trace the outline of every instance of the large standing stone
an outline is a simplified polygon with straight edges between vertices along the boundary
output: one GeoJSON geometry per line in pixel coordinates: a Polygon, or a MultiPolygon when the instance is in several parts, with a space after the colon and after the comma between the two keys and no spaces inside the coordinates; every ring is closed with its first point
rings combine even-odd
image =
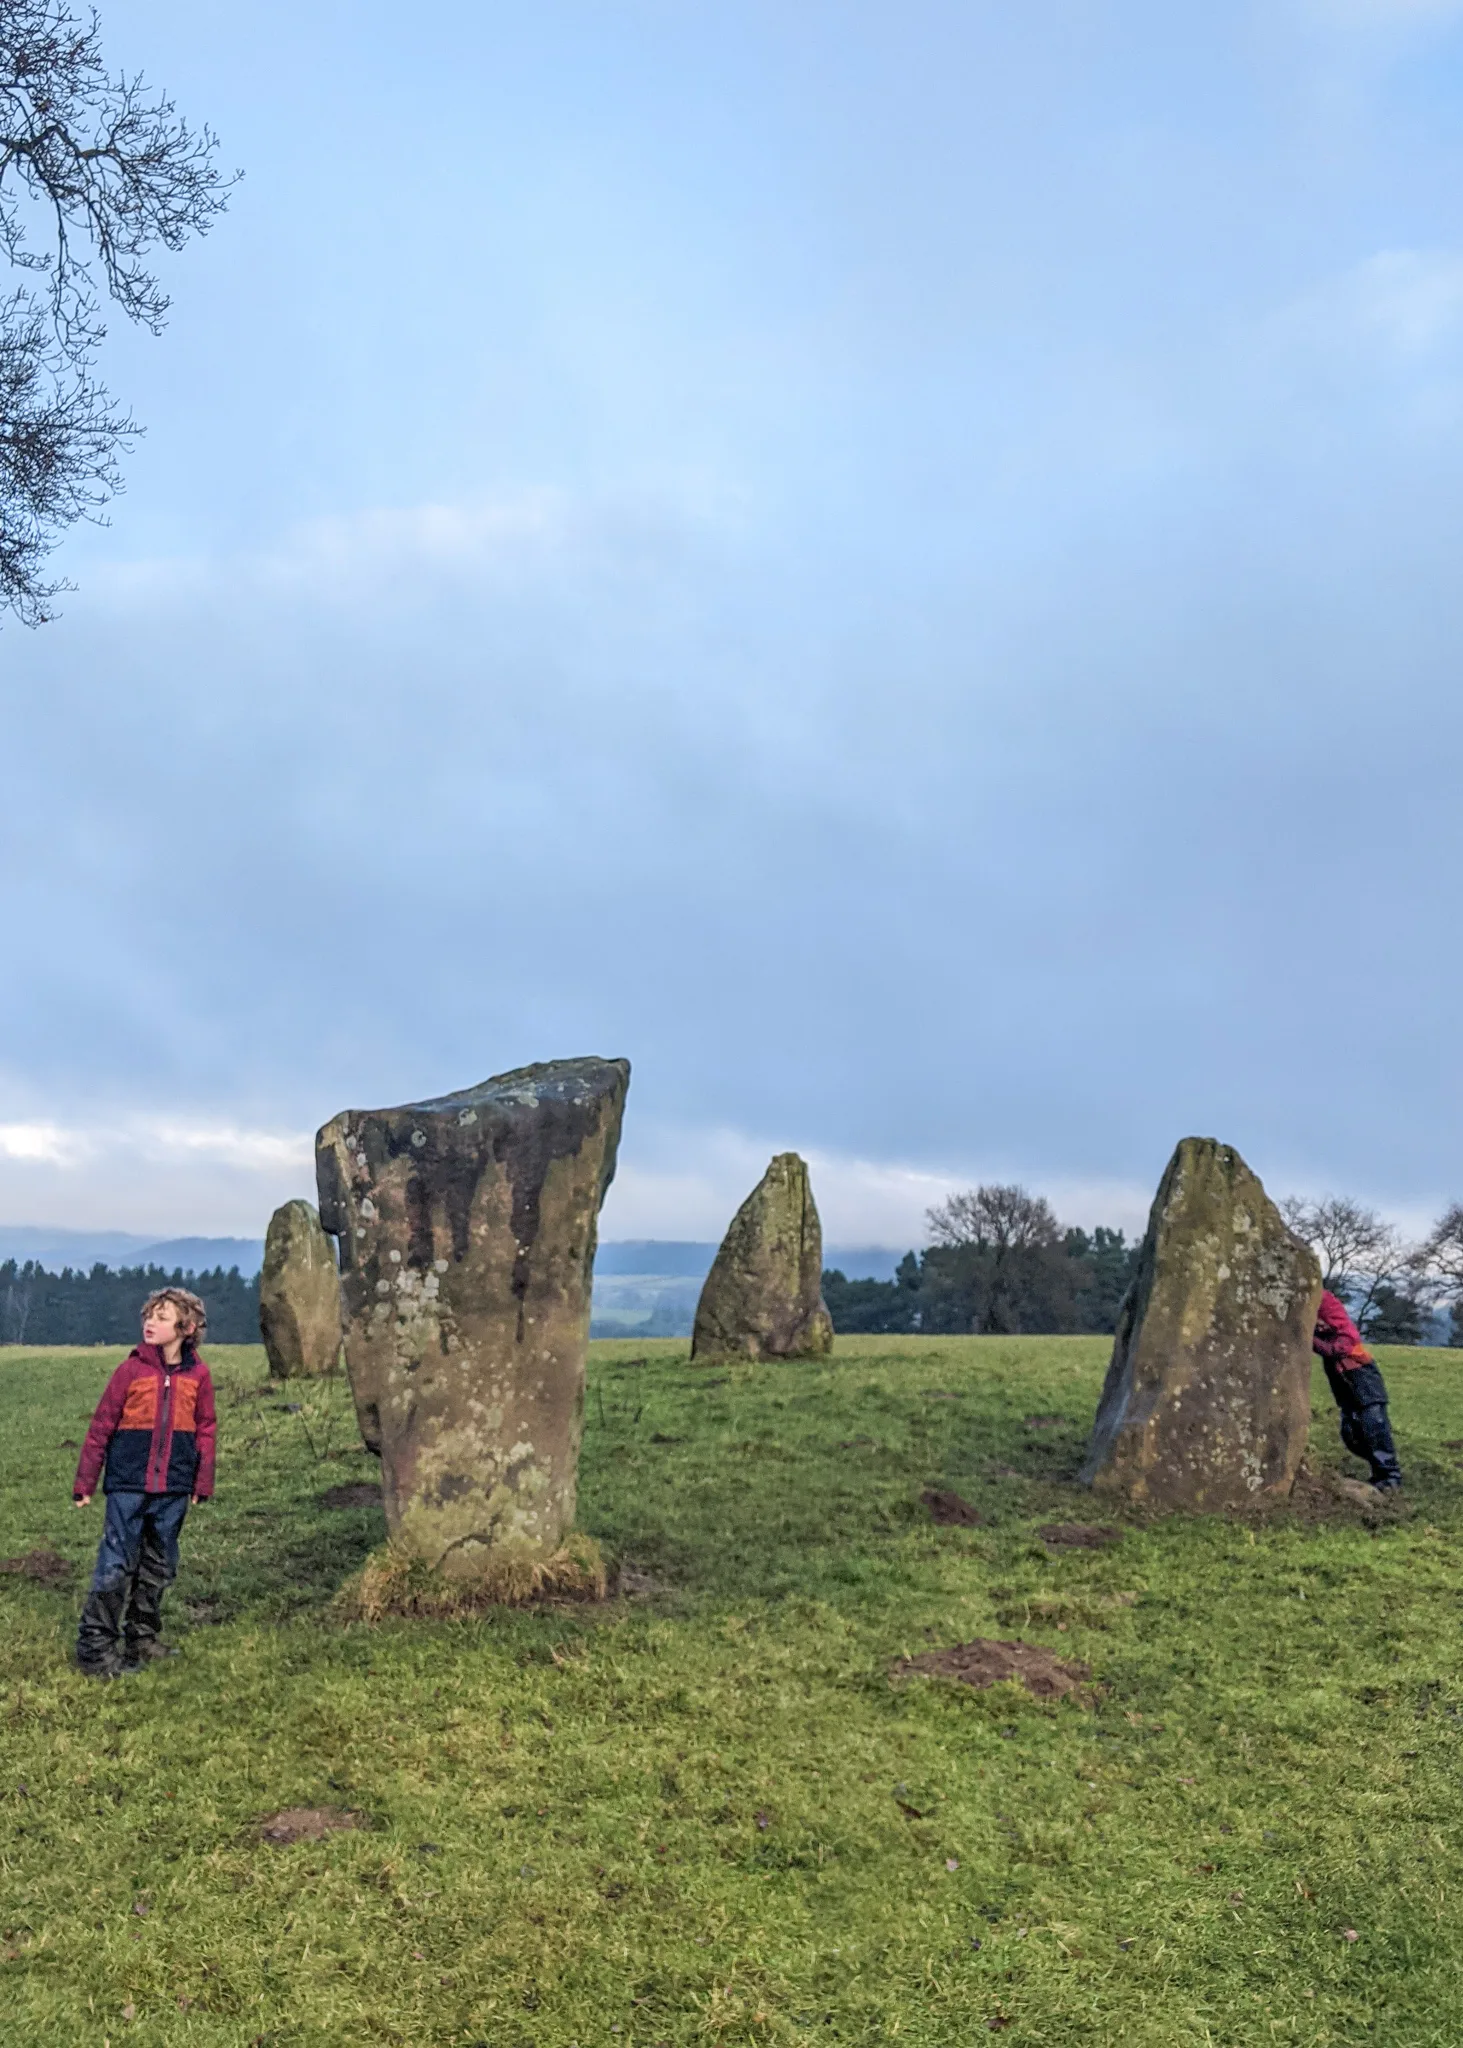
{"type": "Polygon", "coordinates": [[[314,1208],[302,1199],[283,1204],[271,1217],[266,1236],[259,1297],[260,1326],[271,1373],[277,1377],[314,1376],[330,1373],[338,1361],[341,1345],[341,1296],[335,1249],[314,1208]]]}
{"type": "Polygon", "coordinates": [[[551,1555],[573,1523],[598,1209],[614,1172],[629,1064],[592,1058],[532,1065],[447,1097],[387,1110],[342,1112],[318,1133],[316,1147],[322,1221],[340,1238],[347,1365],[365,1442],[381,1456],[387,1526],[398,1543],[455,1578],[487,1577],[511,1554],[531,1560],[551,1555]]]}
{"type": "Polygon", "coordinates": [[[1235,1150],[1209,1139],[1189,1138],[1180,1142],[1155,1197],[1135,1279],[1120,1311],[1114,1347],[1081,1477],[1089,1484],[1147,1504],[1207,1510],[1288,1495],[1306,1445],[1310,1411],[1311,1344],[1321,1289],[1320,1271],[1310,1250],[1292,1236],[1258,1180],[1235,1150]]]}
{"type": "Polygon", "coordinates": [[[824,1356],[831,1350],[834,1326],[821,1296],[822,1254],[821,1228],[805,1162],[795,1152],[774,1156],[763,1178],[735,1215],[701,1291],[694,1323],[692,1357],[736,1355],[762,1359],[824,1356]]]}

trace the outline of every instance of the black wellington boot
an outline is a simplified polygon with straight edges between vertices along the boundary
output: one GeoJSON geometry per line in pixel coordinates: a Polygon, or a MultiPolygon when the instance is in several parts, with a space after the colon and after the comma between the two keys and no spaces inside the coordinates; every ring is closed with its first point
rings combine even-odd
{"type": "Polygon", "coordinates": [[[83,1607],[79,1623],[76,1654],[78,1667],[86,1675],[104,1678],[117,1677],[122,1669],[122,1623],[131,1586],[128,1578],[124,1577],[101,1590],[90,1590],[83,1607]]]}
{"type": "Polygon", "coordinates": [[[133,1583],[131,1601],[126,1614],[125,1635],[125,1664],[135,1670],[151,1662],[175,1655],[175,1650],[160,1641],[162,1600],[171,1580],[161,1556],[145,1541],[133,1583]]]}

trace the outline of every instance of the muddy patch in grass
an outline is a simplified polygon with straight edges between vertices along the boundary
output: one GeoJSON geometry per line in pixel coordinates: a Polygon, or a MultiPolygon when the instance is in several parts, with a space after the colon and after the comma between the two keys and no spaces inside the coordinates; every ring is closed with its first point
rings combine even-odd
{"type": "Polygon", "coordinates": [[[672,1591],[668,1582],[629,1561],[621,1562],[613,1577],[611,1589],[614,1594],[625,1599],[652,1599],[672,1591]]]}
{"type": "Polygon", "coordinates": [[[334,1485],[319,1495],[320,1505],[330,1510],[346,1510],[382,1506],[382,1495],[380,1485],[372,1482],[351,1482],[334,1485]]]}
{"type": "Polygon", "coordinates": [[[926,1488],[921,1495],[921,1501],[937,1524],[948,1526],[981,1526],[985,1519],[974,1506],[957,1492],[949,1489],[926,1488]]]}
{"type": "Polygon", "coordinates": [[[1040,1431],[1067,1426],[1068,1419],[1060,1415],[1048,1414],[1025,1416],[1023,1426],[1029,1431],[1040,1431]]]}
{"type": "Polygon", "coordinates": [[[1337,1471],[1312,1469],[1302,1462],[1289,1497],[1255,1510],[1263,1519],[1274,1513],[1289,1515],[1311,1524],[1350,1522],[1380,1523],[1405,1518],[1410,1511],[1405,1496],[1378,1494],[1370,1484],[1337,1471]]]}
{"type": "Polygon", "coordinates": [[[1042,1525],[1037,1533],[1048,1546],[1087,1549],[1099,1549],[1115,1544],[1122,1539],[1122,1530],[1112,1527],[1071,1523],[1042,1525]]]}
{"type": "Polygon", "coordinates": [[[259,1840],[277,1846],[286,1846],[301,1842],[318,1842],[334,1832],[352,1830],[364,1825],[364,1817],[355,1811],[326,1807],[291,1807],[266,1817],[258,1823],[259,1840]]]}
{"type": "Polygon", "coordinates": [[[16,1557],[0,1560],[0,1573],[25,1579],[30,1583],[54,1588],[68,1585],[77,1569],[74,1562],[49,1549],[38,1548],[16,1557]]]}
{"type": "Polygon", "coordinates": [[[230,1618],[230,1611],[225,1601],[218,1596],[204,1596],[184,1603],[184,1610],[192,1627],[220,1626],[230,1618]]]}
{"type": "Polygon", "coordinates": [[[919,1674],[947,1678],[981,1689],[1013,1679],[1038,1699],[1054,1699],[1077,1694],[1090,1675],[1089,1667],[1079,1662],[1059,1659],[1052,1651],[1017,1640],[976,1639],[967,1643],[898,1661],[893,1667],[896,1675],[919,1674]]]}

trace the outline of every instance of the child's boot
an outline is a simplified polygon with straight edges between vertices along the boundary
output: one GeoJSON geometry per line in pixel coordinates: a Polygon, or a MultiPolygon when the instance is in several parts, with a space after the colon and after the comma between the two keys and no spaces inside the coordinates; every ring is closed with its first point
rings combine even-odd
{"type": "Polygon", "coordinates": [[[90,1590],[82,1610],[78,1632],[76,1655],[79,1669],[87,1675],[102,1678],[114,1678],[122,1672],[122,1624],[129,1588],[127,1579],[123,1577],[114,1583],[90,1590]]]}
{"type": "Polygon", "coordinates": [[[147,1664],[177,1654],[174,1649],[160,1641],[162,1601],[176,1569],[176,1537],[172,1545],[172,1554],[156,1528],[148,1524],[144,1529],[125,1625],[125,1662],[133,1671],[147,1664]]]}
{"type": "Polygon", "coordinates": [[[1383,1401],[1369,1403],[1361,1408],[1357,1416],[1358,1431],[1362,1446],[1360,1454],[1366,1457],[1371,1467],[1371,1483],[1378,1492],[1387,1493],[1399,1490],[1404,1481],[1390,1426],[1387,1404],[1383,1401]]]}

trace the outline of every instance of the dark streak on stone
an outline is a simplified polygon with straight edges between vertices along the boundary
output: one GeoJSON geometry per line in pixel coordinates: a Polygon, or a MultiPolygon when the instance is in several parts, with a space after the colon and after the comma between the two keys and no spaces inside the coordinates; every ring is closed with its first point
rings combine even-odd
{"type": "Polygon", "coordinates": [[[340,1264],[343,1271],[354,1263],[354,1250],[347,1217],[346,1197],[334,1151],[322,1150],[317,1157],[317,1192],[319,1213],[323,1229],[337,1238],[340,1250],[340,1264]]]}

